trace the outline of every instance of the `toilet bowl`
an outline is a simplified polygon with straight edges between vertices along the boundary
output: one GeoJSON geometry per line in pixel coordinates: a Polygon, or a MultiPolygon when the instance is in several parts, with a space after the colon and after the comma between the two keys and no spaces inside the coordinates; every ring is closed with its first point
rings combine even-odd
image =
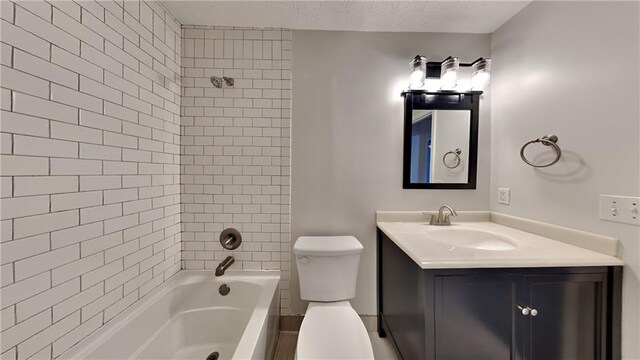
{"type": "Polygon", "coordinates": [[[348,301],[355,297],[357,276],[360,254],[363,248],[354,236],[305,236],[297,239],[293,250],[296,257],[300,283],[301,299],[310,301],[300,331],[296,348],[296,360],[329,360],[333,359],[374,360],[373,351],[367,331],[359,316],[348,301]]]}
{"type": "Polygon", "coordinates": [[[296,360],[350,359],[355,360],[374,359],[371,343],[366,329],[359,316],[347,301],[333,303],[310,303],[301,327],[296,348],[296,360]]]}

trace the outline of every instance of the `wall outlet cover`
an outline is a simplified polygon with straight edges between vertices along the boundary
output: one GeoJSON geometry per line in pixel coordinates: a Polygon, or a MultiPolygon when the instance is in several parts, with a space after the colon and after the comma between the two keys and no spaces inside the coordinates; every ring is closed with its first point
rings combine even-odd
{"type": "Polygon", "coordinates": [[[600,195],[600,205],[599,207],[600,219],[608,221],[630,224],[635,225],[640,225],[640,197],[617,196],[611,195],[600,195]]]}
{"type": "Polygon", "coordinates": [[[498,203],[508,205],[510,204],[510,189],[508,188],[498,188],[498,203]]]}

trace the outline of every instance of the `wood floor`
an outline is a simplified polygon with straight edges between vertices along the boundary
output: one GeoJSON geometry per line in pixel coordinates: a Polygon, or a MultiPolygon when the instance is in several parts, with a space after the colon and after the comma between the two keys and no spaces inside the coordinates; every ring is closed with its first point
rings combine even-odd
{"type": "MultiPolygon", "coordinates": [[[[295,356],[295,350],[298,334],[296,331],[280,331],[273,360],[294,360],[295,356]]],[[[371,331],[368,336],[370,336],[375,358],[377,360],[397,360],[397,358],[392,347],[388,339],[378,337],[377,333],[371,331]]]]}
{"type": "Polygon", "coordinates": [[[290,331],[280,331],[273,360],[293,360],[295,357],[295,350],[298,334],[298,332],[290,331]]]}

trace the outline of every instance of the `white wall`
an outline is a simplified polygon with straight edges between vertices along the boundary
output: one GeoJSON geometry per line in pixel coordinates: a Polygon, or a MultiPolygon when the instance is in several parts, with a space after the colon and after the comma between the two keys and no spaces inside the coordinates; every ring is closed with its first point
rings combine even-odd
{"type": "Polygon", "coordinates": [[[291,105],[291,31],[278,29],[224,28],[183,26],[183,38],[182,157],[181,161],[183,242],[183,269],[213,269],[227,256],[233,254],[236,260],[231,269],[281,269],[281,302],[283,313],[287,313],[289,308],[290,251],[289,216],[289,165],[291,105]],[[244,238],[241,246],[233,251],[224,250],[218,241],[221,231],[228,226],[238,229],[244,238]],[[215,88],[210,81],[211,75],[232,77],[236,81],[233,87],[215,88]]]}
{"type": "Polygon", "coordinates": [[[180,99],[180,25],[156,2],[114,2],[28,1],[12,2],[2,0],[1,5],[1,139],[1,274],[1,359],[51,358],[56,357],[138,300],[180,269],[179,121],[180,99]]]}
{"type": "MultiPolygon", "coordinates": [[[[490,104],[488,94],[483,96],[480,107],[479,167],[478,190],[402,190],[403,101],[400,93],[407,85],[409,61],[418,53],[439,61],[450,55],[456,55],[467,61],[490,55],[490,36],[428,33],[379,33],[312,31],[294,31],[292,154],[292,242],[300,235],[325,235],[352,234],[362,242],[365,248],[361,259],[357,296],[352,304],[360,314],[375,314],[375,210],[433,209],[448,203],[458,210],[480,210],[488,208],[490,104]]],[[[299,299],[298,279],[295,270],[292,279],[292,312],[303,313],[305,305],[299,299]]]]}
{"type": "Polygon", "coordinates": [[[492,39],[493,72],[492,77],[492,163],[491,210],[616,237],[621,241],[620,254],[625,262],[623,298],[623,358],[640,359],[640,312],[639,282],[640,270],[640,227],[601,221],[598,216],[598,198],[600,194],[640,196],[640,114],[638,106],[640,95],[640,72],[639,4],[635,2],[608,3],[604,2],[534,2],[494,33],[492,39]],[[562,160],[553,167],[537,170],[520,161],[519,150],[524,142],[550,133],[556,134],[564,153],[562,160]],[[497,204],[497,187],[511,187],[511,206],[497,204]]]}

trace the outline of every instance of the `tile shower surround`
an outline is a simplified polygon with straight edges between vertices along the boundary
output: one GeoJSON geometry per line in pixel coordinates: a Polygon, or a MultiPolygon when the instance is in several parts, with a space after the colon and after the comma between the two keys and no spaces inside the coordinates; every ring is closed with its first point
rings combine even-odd
{"type": "Polygon", "coordinates": [[[13,1],[1,0],[1,32],[1,182],[1,312],[0,357],[4,359],[55,358],[176,273],[181,268],[180,199],[180,112],[181,26],[158,2],[119,1],[13,1]]]}
{"type": "Polygon", "coordinates": [[[158,2],[28,1],[10,2],[0,1],[2,78],[1,101],[1,265],[2,297],[0,301],[2,359],[55,358],[183,268],[212,268],[229,253],[221,250],[216,238],[223,227],[234,226],[243,232],[244,244],[234,253],[239,269],[282,269],[281,293],[283,313],[288,313],[290,268],[289,209],[289,166],[291,106],[291,31],[276,29],[202,28],[179,25],[158,2]],[[235,88],[214,89],[209,82],[210,75],[235,77],[235,88]],[[182,47],[182,31],[187,40],[182,47]]]}
{"type": "Polygon", "coordinates": [[[282,271],[280,289],[282,313],[288,314],[290,301],[289,285],[291,276],[290,209],[290,140],[291,104],[291,30],[276,29],[230,28],[183,26],[181,150],[182,260],[184,269],[214,269],[226,256],[233,254],[236,260],[235,268],[252,269],[278,269],[282,271]],[[243,235],[242,245],[235,251],[223,250],[218,239],[220,232],[227,227],[237,228],[243,235]],[[212,75],[232,77],[236,81],[233,87],[214,88],[209,80],[212,75]]]}

